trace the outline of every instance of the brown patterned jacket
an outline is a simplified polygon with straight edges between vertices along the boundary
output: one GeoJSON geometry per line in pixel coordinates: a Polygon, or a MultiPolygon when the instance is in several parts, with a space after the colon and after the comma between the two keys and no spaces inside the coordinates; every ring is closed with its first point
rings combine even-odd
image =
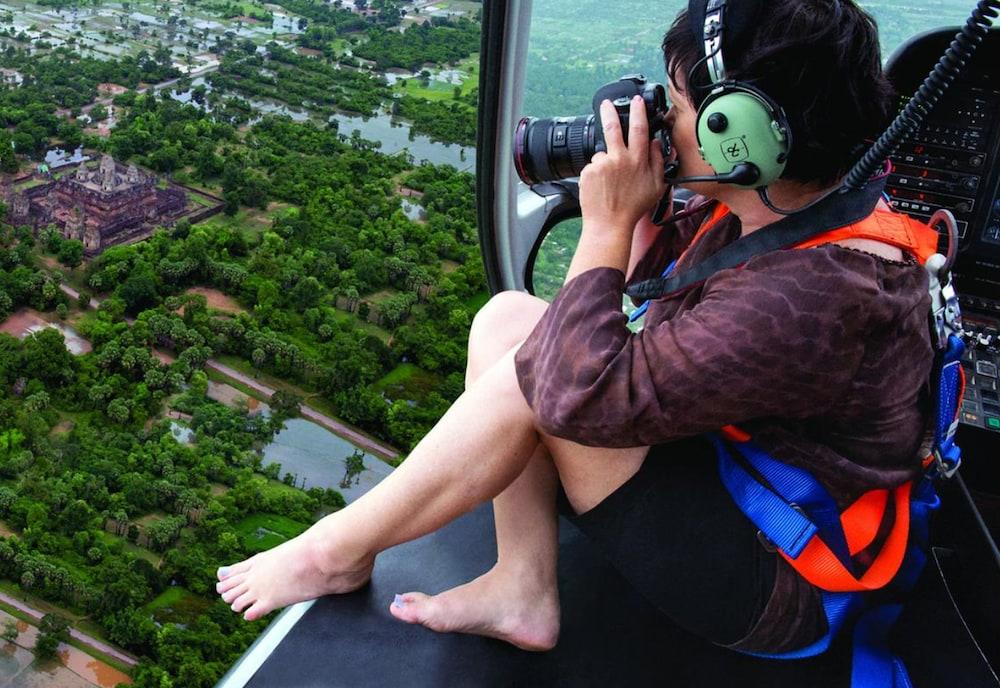
{"type": "MultiPolygon", "coordinates": [[[[920,471],[919,447],[927,415],[925,388],[932,362],[928,325],[929,299],[925,269],[910,258],[898,263],[835,245],[776,251],[752,258],[742,268],[723,270],[685,293],[651,302],[642,332],[629,332],[621,307],[626,276],[612,268],[593,268],[565,284],[515,358],[520,386],[545,432],[590,446],[622,447],[658,444],[736,424],[749,432],[760,446],[782,461],[810,470],[844,507],[868,489],[897,486],[920,471]]],[[[779,651],[800,646],[825,630],[818,592],[781,561],[773,595],[758,626],[740,645],[741,649],[779,651]]],[[[633,282],[654,277],[689,245],[707,210],[666,229],[635,268],[633,282]]],[[[684,257],[686,265],[698,262],[741,235],[739,219],[729,214],[701,236],[684,257]]]]}

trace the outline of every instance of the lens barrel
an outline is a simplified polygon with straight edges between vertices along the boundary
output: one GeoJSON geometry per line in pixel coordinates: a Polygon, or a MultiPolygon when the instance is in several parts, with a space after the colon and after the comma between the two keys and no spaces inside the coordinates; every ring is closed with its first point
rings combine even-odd
{"type": "Polygon", "coordinates": [[[547,118],[522,118],[515,129],[514,140],[514,161],[517,174],[524,183],[531,184],[577,177],[595,154],[598,138],[594,115],[573,117],[547,118]]]}

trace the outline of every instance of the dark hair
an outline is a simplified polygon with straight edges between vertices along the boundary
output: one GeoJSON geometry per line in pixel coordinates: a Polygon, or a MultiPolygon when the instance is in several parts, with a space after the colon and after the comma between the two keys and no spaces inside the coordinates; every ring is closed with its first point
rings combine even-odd
{"type": "MultiPolygon", "coordinates": [[[[769,0],[763,3],[748,35],[740,37],[740,46],[731,47],[724,32],[723,54],[728,78],[747,82],[766,93],[784,109],[793,133],[793,148],[782,178],[808,182],[830,183],[844,175],[864,150],[863,142],[878,137],[893,113],[893,90],[882,71],[876,21],[850,0],[769,0]]],[[[677,72],[689,77],[686,95],[697,108],[708,94],[711,81],[703,60],[704,50],[700,35],[694,33],[686,9],[680,13],[664,37],[662,47],[669,78],[677,87],[677,72]]]]}

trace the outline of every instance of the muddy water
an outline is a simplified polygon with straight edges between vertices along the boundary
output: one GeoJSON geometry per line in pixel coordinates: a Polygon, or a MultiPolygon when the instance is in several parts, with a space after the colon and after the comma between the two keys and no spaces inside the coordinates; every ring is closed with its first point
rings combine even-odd
{"type": "Polygon", "coordinates": [[[120,683],[132,683],[131,678],[122,672],[101,661],[95,659],[73,647],[62,644],[57,653],[59,658],[63,665],[78,676],[101,688],[112,688],[120,683]]]}
{"type": "Polygon", "coordinates": [[[34,662],[34,654],[28,649],[35,646],[38,636],[38,628],[4,612],[0,612],[0,625],[13,620],[18,631],[18,636],[14,643],[0,641],[0,688],[113,688],[120,683],[131,684],[132,678],[105,663],[91,657],[82,651],[66,644],[60,644],[55,660],[42,663],[34,662]]]}
{"type": "Polygon", "coordinates": [[[32,309],[22,308],[17,311],[0,324],[0,331],[22,339],[29,335],[47,328],[52,328],[57,330],[63,335],[67,349],[74,355],[81,355],[92,351],[92,345],[82,337],[70,326],[60,322],[49,322],[43,314],[32,309]]]}

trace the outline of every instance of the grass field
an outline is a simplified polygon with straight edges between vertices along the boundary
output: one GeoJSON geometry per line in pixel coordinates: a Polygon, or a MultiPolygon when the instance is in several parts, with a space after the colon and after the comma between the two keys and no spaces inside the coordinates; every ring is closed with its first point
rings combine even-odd
{"type": "Polygon", "coordinates": [[[251,551],[263,551],[274,547],[298,535],[307,529],[307,525],[284,517],[272,514],[255,514],[242,520],[236,527],[236,531],[242,539],[244,546],[251,551]]]}
{"type": "MultiPolygon", "coordinates": [[[[451,101],[454,97],[455,85],[432,79],[427,87],[422,86],[419,78],[412,78],[398,80],[392,88],[394,93],[404,94],[432,101],[451,101]]],[[[459,86],[461,95],[467,95],[478,86],[479,53],[475,53],[468,58],[462,60],[453,68],[467,75],[459,86]]]]}
{"type": "Polygon", "coordinates": [[[172,586],[166,590],[142,608],[152,615],[155,620],[160,623],[169,623],[188,624],[193,622],[211,606],[210,601],[179,586],[172,586]]]}
{"type": "Polygon", "coordinates": [[[139,558],[145,559],[155,566],[158,567],[161,560],[161,556],[147,549],[134,544],[121,537],[105,531],[98,531],[100,537],[106,546],[112,546],[117,543],[121,543],[124,552],[128,552],[139,558]]]}
{"type": "Polygon", "coordinates": [[[383,391],[391,400],[423,400],[429,392],[437,388],[440,384],[440,377],[428,372],[411,363],[402,363],[391,371],[372,386],[374,391],[383,391]]]}
{"type": "Polygon", "coordinates": [[[197,204],[205,207],[209,207],[213,206],[217,203],[210,199],[199,194],[192,194],[194,193],[188,195],[188,198],[197,204]]]}
{"type": "Polygon", "coordinates": [[[490,298],[490,294],[487,292],[482,292],[469,297],[464,301],[464,305],[470,310],[473,315],[481,309],[490,298]]]}

